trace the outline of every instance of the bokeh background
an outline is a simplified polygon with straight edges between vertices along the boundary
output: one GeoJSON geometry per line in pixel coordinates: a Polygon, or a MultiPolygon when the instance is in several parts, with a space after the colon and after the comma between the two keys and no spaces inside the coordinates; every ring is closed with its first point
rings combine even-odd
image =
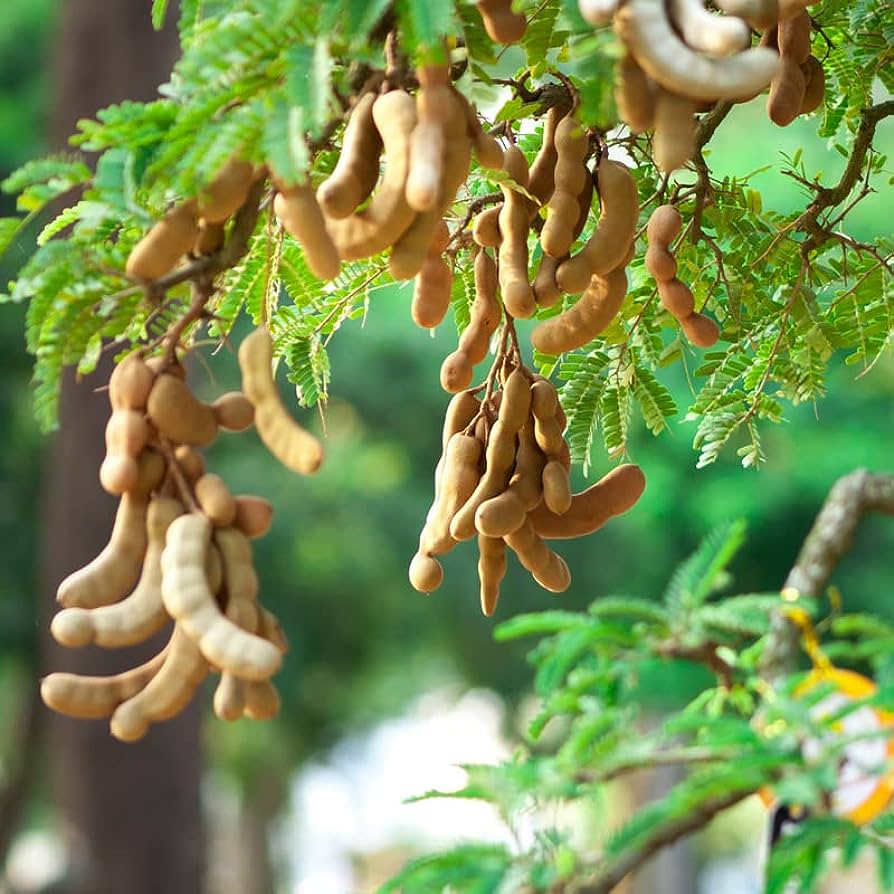
{"type": "MultiPolygon", "coordinates": [[[[893,471],[894,365],[890,350],[868,375],[837,358],[824,402],[790,409],[787,424],[766,432],[767,465],[758,472],[742,470],[732,445],[717,464],[696,473],[692,425],[681,417],[660,439],[638,430],[630,454],[647,471],[648,489],[637,509],[596,536],[563,549],[574,575],[573,589],[558,600],[511,571],[495,619],[479,616],[474,557],[465,548],[446,558],[446,585],[430,599],[411,591],[405,573],[428,503],[445,399],[437,385],[440,359],[454,347],[449,325],[432,338],[409,322],[407,293],[393,288],[374,292],[367,320],[345,324],[332,341],[332,399],[326,413],[329,458],[321,476],[299,481],[273,463],[251,434],[215,444],[209,462],[239,492],[258,492],[276,505],[275,528],[255,549],[265,599],[282,619],[293,646],[278,682],[285,705],[276,722],[225,724],[211,717],[209,693],[180,720],[153,730],[138,747],[114,743],[102,723],[53,719],[39,704],[35,680],[49,670],[74,667],[107,673],[134,663],[134,656],[66,655],[49,644],[45,631],[57,581],[94,555],[107,537],[113,506],[96,481],[106,410],[98,379],[66,384],[62,435],[44,438],[32,422],[22,306],[0,307],[0,856],[0,893],[337,894],[371,891],[410,855],[466,837],[505,838],[507,834],[487,808],[449,803],[404,804],[409,795],[462,782],[457,763],[496,760],[511,753],[531,707],[524,645],[494,645],[493,625],[513,613],[555,606],[581,608],[603,593],[659,595],[673,568],[716,523],[734,516],[748,519],[749,543],[734,567],[740,592],[778,588],[829,485],[856,466],[893,471]]],[[[0,6],[0,176],[40,153],[60,150],[76,119],[126,96],[149,98],[168,71],[175,49],[171,35],[150,33],[147,0],[5,0],[0,6]]],[[[751,803],[693,844],[678,848],[633,886],[640,892],[757,891],[764,815],[751,803]]],[[[716,171],[741,175],[775,163],[802,145],[806,168],[833,176],[843,160],[815,137],[810,119],[779,132],[756,102],[739,109],[711,144],[716,171]]],[[[889,612],[894,524],[878,520],[864,525],[836,580],[847,605],[889,612]]],[[[852,215],[858,239],[890,227],[890,194],[870,197],[852,215]]],[[[755,176],[766,205],[788,210],[803,200],[796,185],[770,170],[755,176]]],[[[235,358],[225,353],[192,371],[198,387],[214,391],[237,385],[235,358]]],[[[679,405],[685,408],[691,387],[683,369],[667,373],[679,405]]],[[[19,243],[0,265],[5,282],[27,255],[27,245],[19,243]]],[[[618,816],[649,792],[618,792],[618,816]]],[[[689,681],[661,678],[661,689],[679,694],[689,681]]],[[[879,129],[883,148],[894,149],[891,123],[879,129]]],[[[14,213],[14,199],[0,198],[3,214],[14,213]]],[[[597,457],[592,474],[603,474],[609,463],[597,457]]],[[[689,372],[698,364],[695,352],[687,351],[689,372]]]]}

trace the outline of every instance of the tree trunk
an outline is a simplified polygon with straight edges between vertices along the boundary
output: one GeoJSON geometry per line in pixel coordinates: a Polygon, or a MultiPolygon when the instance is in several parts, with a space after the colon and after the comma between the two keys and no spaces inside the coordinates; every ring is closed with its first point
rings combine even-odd
{"type": "MultiPolygon", "coordinates": [[[[57,800],[64,817],[73,865],[66,889],[73,894],[194,894],[201,890],[204,851],[199,799],[199,712],[194,708],[177,720],[157,727],[138,745],[121,745],[111,738],[106,722],[75,721],[53,715],[48,725],[50,757],[57,800]]],[[[168,75],[177,48],[171,30],[160,36],[151,31],[148,0],[63,0],[61,29],[56,57],[56,105],[52,123],[53,142],[62,149],[78,118],[93,116],[99,108],[125,98],[150,99],[168,75]]],[[[106,395],[94,390],[106,383],[112,364],[107,356],[98,373],[78,384],[66,375],[62,395],[60,432],[51,452],[44,484],[46,614],[52,613],[52,597],[61,578],[88,561],[103,548],[112,526],[115,502],[101,491],[97,475],[104,451],[104,429],[109,413],[106,395]]],[[[96,649],[72,650],[58,648],[46,638],[45,669],[108,675],[142,660],[160,644],[116,653],[96,649]]]]}

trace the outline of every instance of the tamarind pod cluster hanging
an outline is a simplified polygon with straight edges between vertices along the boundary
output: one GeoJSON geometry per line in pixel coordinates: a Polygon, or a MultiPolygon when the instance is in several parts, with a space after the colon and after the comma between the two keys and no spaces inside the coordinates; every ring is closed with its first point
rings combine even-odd
{"type": "MultiPolygon", "coordinates": [[[[559,158],[556,141],[557,129],[565,114],[565,109],[554,105],[547,112],[544,123],[541,146],[529,168],[528,191],[543,206],[549,202],[554,192],[557,169],[559,158]]],[[[531,214],[533,219],[539,209],[532,205],[531,214]]]]}
{"type": "Polygon", "coordinates": [[[588,134],[573,115],[568,115],[560,121],[556,128],[555,143],[557,159],[554,171],[554,186],[549,201],[546,221],[541,232],[540,241],[544,252],[554,258],[562,258],[571,247],[574,229],[579,213],[578,197],[583,190],[586,180],[590,175],[585,163],[589,148],[588,134]]]}
{"type": "MultiPolygon", "coordinates": [[[[515,318],[529,318],[534,314],[536,307],[532,288],[528,280],[528,248],[527,237],[530,221],[526,198],[504,182],[500,187],[503,194],[503,203],[499,215],[499,225],[500,237],[498,263],[500,288],[504,307],[515,318]]],[[[528,182],[528,167],[525,157],[516,146],[510,146],[504,153],[504,171],[517,184],[525,188],[528,182]]]]}
{"type": "Polygon", "coordinates": [[[524,14],[512,12],[512,0],[475,0],[487,32],[491,39],[499,43],[508,44],[516,43],[522,39],[526,31],[527,23],[524,14]]]}
{"type": "Polygon", "coordinates": [[[780,70],[771,82],[767,106],[768,115],[775,124],[783,127],[793,122],[799,115],[814,110],[821,104],[824,92],[825,78],[822,64],[810,54],[811,20],[807,12],[803,11],[780,22],[766,32],[764,37],[769,45],[778,47],[780,58],[780,70]],[[811,81],[815,85],[810,89],[811,81]]]}
{"type": "Polygon", "coordinates": [[[645,260],[646,268],[657,282],[659,299],[666,310],[677,319],[690,342],[700,347],[711,347],[719,337],[719,329],[714,321],[705,315],[695,311],[694,299],[689,288],[676,277],[677,267],[676,261],[669,249],[670,244],[680,234],[682,222],[676,207],[672,205],[662,205],[655,209],[650,218],[647,227],[648,248],[645,260]]]}

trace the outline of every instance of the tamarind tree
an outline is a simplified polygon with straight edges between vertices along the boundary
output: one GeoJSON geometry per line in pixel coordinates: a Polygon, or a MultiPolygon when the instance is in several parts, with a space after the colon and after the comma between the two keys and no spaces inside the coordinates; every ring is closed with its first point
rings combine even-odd
{"type": "MultiPolygon", "coordinates": [[[[444,578],[438,557],[475,538],[482,611],[493,614],[511,553],[544,589],[561,593],[571,585],[570,568],[546,541],[587,536],[636,504],[648,480],[648,458],[622,463],[580,494],[571,491],[571,463],[589,468],[597,451],[625,460],[636,418],[659,436],[679,410],[665,377],[677,367],[689,376],[698,466],[734,448],[747,468],[765,461],[760,432],[783,419],[786,405],[819,400],[829,368],[842,359],[870,373],[891,342],[891,238],[853,232],[860,203],[890,180],[877,131],[894,110],[894,12],[881,0],[674,0],[387,2],[268,0],[181,0],[178,17],[182,55],[156,101],[113,105],[80,124],[69,153],[27,163],[5,181],[24,215],[0,220],[0,249],[8,249],[41,225],[35,250],[2,300],[27,304],[25,341],[35,360],[35,410],[45,429],[54,427],[62,368],[91,372],[104,351],[116,352],[101,486],[122,500],[108,547],[61,583],[51,633],[66,647],[133,645],[174,622],[169,644],[148,663],[108,679],[53,673],[42,682],[45,703],[75,717],[109,717],[112,735],[129,742],[181,711],[210,672],[220,672],[213,705],[221,720],[270,718],[280,706],[271,678],[280,667],[288,634],[260,602],[251,546],[272,524],[273,506],[256,496],[233,495],[199,452],[219,435],[254,427],[273,457],[303,476],[324,468],[324,441],[300,425],[276,388],[275,363],[280,361],[302,407],[321,410],[340,383],[326,350],[339,331],[405,294],[413,323],[426,329],[455,324],[459,345],[441,366],[440,386],[449,394],[433,501],[408,571],[413,588],[432,593],[444,578]],[[719,173],[709,148],[765,90],[768,118],[782,128],[804,114],[845,161],[831,178],[808,168],[800,152],[782,159],[772,176],[797,182],[804,200],[790,211],[773,210],[748,176],[719,173]],[[243,315],[257,327],[238,347],[243,389],[203,403],[186,383],[185,357],[228,342],[243,315]]],[[[890,628],[877,618],[843,615],[820,598],[860,514],[894,511],[891,480],[860,474],[840,482],[782,593],[712,599],[743,536],[735,524],[713,535],[674,576],[662,602],[602,597],[584,614],[556,611],[518,617],[498,627],[498,638],[545,635],[534,654],[542,707],[529,736],[561,731],[500,768],[471,767],[463,796],[490,799],[508,818],[530,801],[592,801],[609,781],[644,767],[675,764],[689,771],[677,787],[586,853],[554,829],[520,850],[470,846],[410,864],[389,889],[608,891],[655,853],[759,790],[810,815],[773,847],[767,889],[813,889],[833,846],[851,861],[864,846],[878,850],[883,882],[894,885],[886,804],[891,792],[887,750],[862,772],[873,791],[848,798],[842,787],[854,742],[886,742],[890,628]],[[651,661],[700,663],[712,675],[693,701],[655,723],[643,717],[637,680],[651,661]],[[831,667],[838,656],[873,660],[876,683],[831,667]],[[796,669],[801,644],[815,663],[807,678],[796,669]],[[868,709],[873,723],[852,731],[846,719],[868,709]],[[821,649],[815,638],[820,622],[833,639],[821,649]]],[[[169,14],[166,0],[154,0],[151,15],[159,28],[169,14]]]]}

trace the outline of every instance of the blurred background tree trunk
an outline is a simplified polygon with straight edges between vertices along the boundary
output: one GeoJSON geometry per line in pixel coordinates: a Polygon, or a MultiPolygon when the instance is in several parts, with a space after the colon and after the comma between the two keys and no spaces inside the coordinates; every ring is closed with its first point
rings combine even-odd
{"type": "MultiPolygon", "coordinates": [[[[139,745],[122,745],[111,738],[106,722],[85,722],[52,716],[48,724],[48,744],[56,800],[62,813],[72,864],[64,890],[73,894],[194,894],[201,890],[204,852],[199,797],[200,766],[199,713],[194,707],[177,720],[157,727],[139,745]]],[[[80,117],[92,117],[100,107],[125,99],[151,99],[168,75],[176,53],[176,34],[170,29],[160,35],[152,32],[147,0],[67,0],[62,5],[55,63],[55,103],[51,126],[52,144],[61,150],[80,117]]],[[[60,430],[50,454],[45,479],[45,614],[50,614],[58,581],[96,555],[106,542],[113,520],[116,502],[101,491],[96,475],[104,453],[104,428],[109,412],[106,394],[96,390],[107,382],[112,356],[106,356],[97,373],[78,384],[70,374],[63,387],[60,430]]],[[[118,653],[96,650],[67,650],[46,642],[45,668],[91,674],[111,674],[141,661],[160,645],[118,653]]]]}

